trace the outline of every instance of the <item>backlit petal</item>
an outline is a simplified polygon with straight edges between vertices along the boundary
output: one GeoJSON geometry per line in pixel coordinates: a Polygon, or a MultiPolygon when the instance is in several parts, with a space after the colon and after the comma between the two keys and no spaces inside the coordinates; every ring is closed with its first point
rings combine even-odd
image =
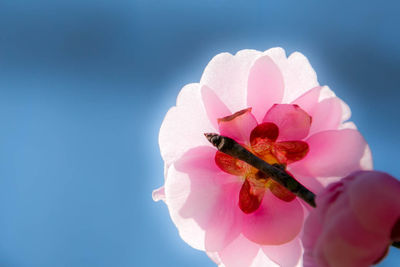
{"type": "Polygon", "coordinates": [[[272,260],[277,263],[282,267],[289,267],[296,266],[299,262],[303,251],[302,248],[301,243],[299,238],[295,238],[295,239],[285,244],[277,246],[263,246],[262,248],[264,253],[272,260]]]}
{"type": "Polygon", "coordinates": [[[232,183],[228,184],[224,184],[221,188],[222,193],[219,197],[212,213],[206,227],[205,242],[205,249],[208,251],[220,251],[223,249],[239,235],[241,230],[242,217],[242,213],[237,206],[237,196],[239,195],[240,183],[232,183]]]}
{"type": "Polygon", "coordinates": [[[288,104],[276,104],[271,107],[266,114],[262,122],[271,122],[277,125],[279,129],[279,135],[278,140],[286,141],[287,140],[300,140],[304,138],[308,135],[311,124],[312,118],[302,109],[298,105],[288,104]]]}
{"type": "Polygon", "coordinates": [[[221,193],[221,185],[225,182],[229,182],[231,175],[221,172],[214,162],[215,149],[210,147],[200,147],[188,151],[180,160],[170,166],[168,170],[165,186],[165,201],[168,207],[172,220],[178,226],[179,233],[183,240],[195,248],[204,250],[205,229],[208,223],[213,210],[218,203],[218,200],[221,193]]]}
{"type": "Polygon", "coordinates": [[[342,130],[333,130],[321,132],[313,135],[306,140],[309,146],[309,153],[303,160],[293,163],[291,169],[296,173],[307,176],[316,177],[342,177],[354,171],[361,169],[360,161],[363,156],[367,145],[364,139],[358,131],[350,129],[346,129],[342,130]]]}
{"type": "Polygon", "coordinates": [[[329,130],[334,130],[338,128],[342,120],[342,107],[340,98],[335,97],[335,98],[326,99],[315,105],[314,109],[310,115],[311,115],[313,119],[310,131],[310,136],[314,133],[329,130]]]}
{"type": "Polygon", "coordinates": [[[303,224],[303,208],[297,199],[290,202],[285,202],[277,198],[268,190],[264,194],[262,205],[254,212],[244,216],[243,233],[248,239],[259,244],[272,245],[281,245],[294,239],[300,231],[303,224]]]}
{"type": "Polygon", "coordinates": [[[253,62],[261,53],[261,52],[253,50],[243,50],[234,55],[227,53],[222,53],[215,56],[208,64],[205,69],[200,81],[200,84],[205,85],[212,89],[223,103],[233,112],[243,109],[247,107],[246,98],[246,92],[249,70],[253,62]]]}
{"type": "Polygon", "coordinates": [[[207,86],[202,86],[201,91],[203,103],[209,119],[215,128],[218,129],[218,118],[221,118],[233,114],[220,99],[214,91],[207,86]]]}
{"type": "Polygon", "coordinates": [[[199,85],[197,84],[189,84],[182,89],[177,99],[177,105],[169,110],[161,126],[159,137],[159,142],[161,154],[167,166],[181,157],[189,149],[200,145],[210,146],[209,142],[204,137],[203,133],[215,131],[208,118],[202,103],[199,85]]]}
{"type": "Polygon", "coordinates": [[[245,237],[243,235],[239,235],[236,239],[220,252],[220,256],[223,264],[228,267],[239,267],[250,266],[257,254],[260,248],[260,246],[250,241],[245,237]]]}
{"type": "Polygon", "coordinates": [[[252,109],[248,108],[237,112],[229,116],[218,119],[219,131],[221,135],[229,137],[234,139],[239,142],[248,143],[250,139],[250,134],[253,129],[257,126],[257,122],[252,113],[252,109]]]}
{"type": "Polygon", "coordinates": [[[284,87],[282,74],[274,62],[267,56],[263,56],[256,60],[250,70],[247,89],[247,102],[248,106],[253,108],[253,114],[260,123],[265,114],[273,104],[281,103],[283,97],[284,87]]]}

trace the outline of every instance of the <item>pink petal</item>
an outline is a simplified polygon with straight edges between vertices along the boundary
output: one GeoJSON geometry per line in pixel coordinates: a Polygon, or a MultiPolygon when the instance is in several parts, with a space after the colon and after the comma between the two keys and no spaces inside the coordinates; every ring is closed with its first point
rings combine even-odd
{"type": "Polygon", "coordinates": [[[316,248],[315,253],[317,262],[328,262],[332,266],[368,266],[376,260],[380,258],[389,242],[387,236],[383,238],[379,235],[367,231],[361,226],[359,221],[354,215],[352,209],[349,209],[349,199],[346,194],[342,194],[335,201],[328,209],[325,216],[323,232],[321,234],[318,241],[321,245],[316,248]]]}
{"type": "Polygon", "coordinates": [[[309,146],[309,153],[303,160],[293,163],[290,169],[295,173],[310,177],[328,177],[335,176],[342,177],[354,171],[361,169],[360,162],[367,144],[364,139],[358,131],[350,129],[346,129],[344,130],[333,130],[316,133],[306,140],[309,146]]]}
{"type": "Polygon", "coordinates": [[[219,197],[221,193],[221,184],[229,179],[230,175],[226,175],[220,171],[214,162],[215,149],[208,147],[200,147],[188,151],[179,161],[169,167],[165,184],[165,192],[166,202],[172,219],[179,231],[179,233],[183,240],[195,248],[204,250],[205,230],[215,206],[217,205],[219,197]]]}
{"type": "Polygon", "coordinates": [[[289,242],[282,245],[276,246],[263,246],[262,248],[264,253],[272,260],[278,264],[282,267],[289,267],[296,266],[300,259],[302,255],[302,248],[301,243],[299,238],[295,238],[295,239],[289,242]]]}
{"type": "Polygon", "coordinates": [[[205,244],[205,249],[208,251],[221,251],[240,234],[242,221],[242,213],[237,206],[237,196],[239,195],[240,183],[232,183],[228,184],[221,185],[221,192],[206,227],[205,244]]]}
{"type": "Polygon", "coordinates": [[[285,88],[285,92],[284,97],[282,103],[289,103],[312,88],[318,86],[317,76],[315,72],[310,64],[308,60],[305,56],[298,52],[293,52],[287,59],[285,52],[282,48],[271,48],[263,53],[267,55],[273,59],[273,60],[278,66],[282,73],[284,81],[285,88]]]}
{"type": "Polygon", "coordinates": [[[362,157],[360,161],[361,169],[364,170],[372,170],[373,168],[373,162],[371,150],[369,146],[367,145],[365,149],[362,157]]]}
{"type": "Polygon", "coordinates": [[[181,157],[185,152],[191,148],[202,145],[211,146],[202,133],[215,131],[208,118],[202,104],[200,89],[198,84],[189,84],[182,89],[177,100],[177,106],[170,109],[165,117],[160,129],[159,138],[159,143],[162,156],[167,166],[181,157]]]}
{"type": "Polygon", "coordinates": [[[310,136],[314,133],[329,130],[333,130],[338,129],[342,119],[342,109],[341,102],[339,98],[330,98],[326,99],[319,103],[317,103],[312,112],[311,115],[313,119],[310,131],[310,136]]]}
{"type": "Polygon", "coordinates": [[[259,244],[268,245],[278,245],[286,243],[292,240],[300,231],[303,224],[303,209],[297,199],[290,202],[285,202],[277,198],[268,189],[265,193],[262,204],[255,212],[244,216],[243,231],[242,233],[250,240],[259,244]]]}
{"type": "Polygon", "coordinates": [[[218,119],[219,130],[220,134],[234,139],[239,142],[245,143],[249,143],[251,131],[257,126],[257,122],[253,115],[251,111],[253,109],[249,108],[237,112],[229,116],[222,118],[218,119]]]}
{"type": "Polygon", "coordinates": [[[279,135],[278,140],[300,140],[304,138],[308,135],[311,123],[311,117],[303,110],[297,105],[287,104],[275,104],[266,114],[262,122],[270,122],[274,123],[278,126],[279,130],[279,135]]]}
{"type": "Polygon", "coordinates": [[[239,267],[250,266],[257,255],[260,248],[260,246],[250,241],[245,237],[243,235],[239,235],[236,239],[220,252],[220,256],[223,264],[227,267],[239,267]]]}
{"type": "Polygon", "coordinates": [[[254,50],[243,50],[234,55],[227,53],[222,53],[216,56],[210,61],[205,69],[200,82],[202,85],[206,85],[214,91],[225,105],[233,112],[243,109],[247,107],[246,98],[246,92],[248,75],[251,65],[255,58],[262,53],[254,50]]]}
{"type": "Polygon", "coordinates": [[[215,128],[218,129],[218,118],[221,118],[233,114],[219,98],[213,90],[206,86],[202,86],[201,91],[203,103],[207,113],[209,119],[215,128]]]}
{"type": "Polygon", "coordinates": [[[334,93],[326,86],[321,87],[319,86],[310,90],[292,102],[292,104],[297,104],[304,110],[312,117],[312,123],[309,135],[311,135],[316,132],[333,129],[338,129],[341,122],[345,121],[349,118],[351,113],[348,107],[340,98],[336,97],[334,93]]]}
{"type": "Polygon", "coordinates": [[[372,232],[381,234],[384,236],[390,236],[392,228],[400,217],[400,182],[388,174],[380,172],[359,172],[356,179],[349,184],[346,191],[349,197],[351,206],[358,219],[365,229],[372,232]]]}
{"type": "MultiPolygon", "coordinates": [[[[260,249],[251,266],[249,267],[279,267],[281,266],[277,264],[273,261],[266,255],[262,249],[260,249]]],[[[295,266],[298,267],[300,266],[295,266]]]]}
{"type": "Polygon", "coordinates": [[[331,185],[316,197],[317,209],[313,210],[305,223],[303,241],[305,251],[304,260],[304,266],[369,266],[378,262],[384,257],[391,242],[390,236],[396,223],[400,216],[400,182],[388,174],[370,171],[359,171],[351,174],[337,183],[331,185]]]}
{"type": "Polygon", "coordinates": [[[318,239],[322,230],[323,221],[321,217],[317,212],[311,212],[307,218],[304,224],[304,228],[302,236],[302,243],[304,248],[303,263],[304,267],[317,267],[314,250],[318,241],[318,239]]]}
{"type": "Polygon", "coordinates": [[[250,70],[247,89],[247,102],[248,106],[253,108],[253,114],[259,122],[272,105],[277,103],[281,103],[284,89],[283,78],[279,69],[273,61],[267,56],[263,56],[256,60],[250,70]]]}
{"type": "Polygon", "coordinates": [[[293,52],[288,58],[288,67],[286,72],[284,72],[285,78],[285,85],[286,89],[285,96],[285,100],[289,103],[296,98],[311,88],[318,86],[317,76],[314,70],[306,57],[302,54],[298,52],[293,52]]]}
{"type": "Polygon", "coordinates": [[[318,86],[317,86],[308,91],[299,97],[290,104],[296,104],[301,107],[304,111],[311,115],[313,111],[316,104],[318,103],[322,87],[318,86]]]}

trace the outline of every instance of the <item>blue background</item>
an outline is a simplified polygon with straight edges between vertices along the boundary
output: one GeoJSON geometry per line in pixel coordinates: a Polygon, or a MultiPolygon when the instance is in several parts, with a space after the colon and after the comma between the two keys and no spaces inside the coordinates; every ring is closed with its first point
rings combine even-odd
{"type": "MultiPolygon", "coordinates": [[[[150,192],[163,183],[163,166],[157,143],[159,127],[168,108],[174,105],[177,94],[184,84],[199,81],[204,67],[215,54],[226,51],[233,53],[244,48],[263,50],[280,45],[290,53],[297,50],[305,54],[317,71],[320,83],[328,85],[352,107],[354,120],[372,148],[376,168],[400,178],[399,151],[400,48],[398,1],[312,1],[264,0],[260,1],[230,0],[163,1],[147,0],[64,0],[38,0],[34,1],[0,0],[0,266],[11,267],[104,266],[117,267],[138,266],[215,266],[204,254],[191,248],[180,239],[163,203],[153,203],[150,192]]],[[[395,266],[400,264],[400,252],[393,249],[381,266],[395,266]]]]}

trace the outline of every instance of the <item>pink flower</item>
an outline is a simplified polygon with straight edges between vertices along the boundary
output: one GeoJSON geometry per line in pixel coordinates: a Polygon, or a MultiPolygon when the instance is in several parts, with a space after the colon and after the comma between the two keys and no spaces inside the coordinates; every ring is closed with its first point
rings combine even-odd
{"type": "Polygon", "coordinates": [[[400,182],[388,174],[374,171],[360,171],[352,174],[338,182],[330,185],[324,192],[317,196],[317,207],[309,216],[305,224],[303,242],[305,251],[304,258],[304,266],[327,266],[336,267],[369,266],[377,262],[385,256],[390,245],[394,241],[400,241],[400,182]]]}
{"type": "Polygon", "coordinates": [[[266,266],[277,263],[283,266],[295,266],[303,253],[299,237],[308,207],[285,189],[244,163],[218,152],[208,142],[203,133],[216,132],[234,139],[271,164],[276,163],[286,168],[299,181],[317,194],[325,185],[356,170],[372,168],[372,163],[368,146],[352,122],[345,122],[350,116],[350,109],[328,87],[319,85],[314,71],[305,57],[297,52],[287,57],[282,48],[274,48],[263,52],[248,50],[239,51],[235,56],[224,52],[213,58],[206,68],[199,83],[186,85],[179,94],[176,106],[169,110],[160,129],[159,141],[161,153],[165,163],[165,186],[152,193],[155,200],[162,199],[166,202],[172,219],[176,225],[183,240],[196,249],[204,250],[215,261],[227,267],[266,266]]]}

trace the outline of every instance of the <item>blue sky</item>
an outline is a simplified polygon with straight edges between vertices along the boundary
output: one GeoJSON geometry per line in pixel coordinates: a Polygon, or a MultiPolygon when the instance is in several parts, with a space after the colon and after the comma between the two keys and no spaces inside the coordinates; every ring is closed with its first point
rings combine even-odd
{"type": "MultiPolygon", "coordinates": [[[[205,0],[201,1],[109,0],[31,1],[1,0],[0,8],[0,267],[109,266],[215,266],[204,254],[191,248],[181,240],[164,204],[151,202],[151,191],[163,183],[163,163],[159,155],[157,140],[159,127],[167,110],[174,105],[177,94],[183,85],[198,81],[207,62],[216,54],[227,51],[232,53],[245,48],[264,50],[276,46],[283,46],[289,52],[300,51],[307,56],[317,72],[320,83],[328,85],[352,107],[353,119],[371,146],[376,168],[400,178],[400,168],[397,162],[399,145],[398,134],[400,128],[398,107],[400,76],[399,4],[395,1],[350,1],[344,4],[337,1],[281,1],[205,0]]],[[[380,266],[394,266],[400,264],[400,252],[393,250],[380,266]]]]}

